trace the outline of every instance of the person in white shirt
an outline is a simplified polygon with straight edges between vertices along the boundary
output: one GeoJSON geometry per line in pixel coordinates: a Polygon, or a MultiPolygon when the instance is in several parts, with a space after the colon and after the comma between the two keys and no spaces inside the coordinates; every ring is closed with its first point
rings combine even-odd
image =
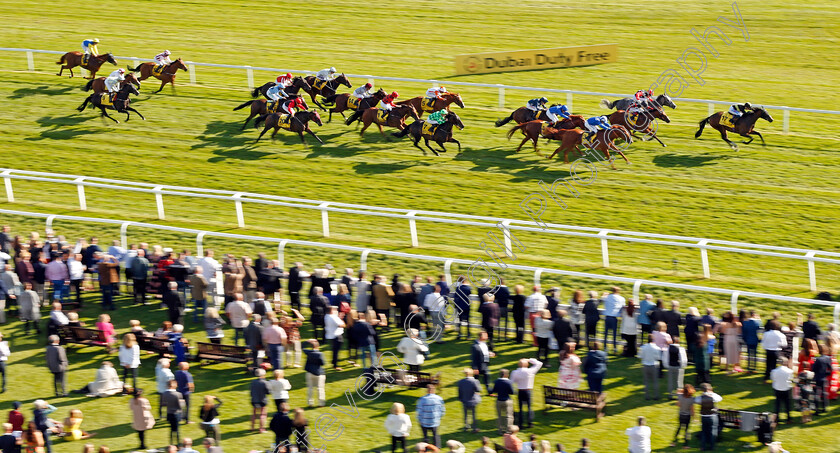
{"type": "Polygon", "coordinates": [[[533,287],[533,293],[527,297],[524,303],[525,314],[530,323],[535,345],[537,342],[534,332],[536,331],[535,326],[535,321],[542,311],[547,308],[548,302],[546,297],[541,292],[541,288],[538,284],[533,287]]]}
{"type": "Polygon", "coordinates": [[[447,298],[441,294],[441,286],[435,283],[434,291],[426,296],[425,300],[423,301],[424,309],[428,311],[431,317],[427,319],[435,326],[435,331],[428,336],[432,339],[437,343],[443,343],[442,338],[445,331],[445,324],[444,315],[447,304],[447,298]]]}
{"type": "Polygon", "coordinates": [[[211,248],[204,252],[205,256],[199,260],[197,265],[203,269],[204,276],[208,283],[208,288],[213,302],[217,308],[219,308],[217,300],[218,292],[217,280],[216,277],[217,273],[221,271],[221,266],[218,261],[214,259],[214,252],[211,248]]]}
{"type": "Polygon", "coordinates": [[[629,444],[628,449],[630,453],[651,453],[651,431],[650,427],[646,426],[646,418],[641,416],[637,418],[637,426],[626,429],[625,433],[629,438],[629,444]]]}
{"type": "Polygon", "coordinates": [[[762,340],[762,346],[766,352],[766,366],[764,380],[769,381],[771,371],[776,368],[777,360],[780,352],[787,344],[787,340],[785,336],[781,331],[781,325],[778,320],[772,320],[768,322],[768,329],[764,334],[762,340]]]}
{"type": "Polygon", "coordinates": [[[536,374],[544,363],[534,358],[527,359],[523,358],[519,360],[519,368],[513,371],[510,378],[511,382],[517,387],[518,395],[519,419],[517,424],[521,427],[531,427],[534,414],[531,405],[531,394],[534,384],[534,379],[536,374]],[[529,419],[527,425],[523,424],[523,405],[527,405],[529,419]]]}
{"type": "Polygon", "coordinates": [[[2,375],[2,390],[0,393],[5,393],[6,389],[6,365],[10,355],[10,349],[7,341],[3,341],[3,336],[0,332],[0,375],[2,375]]]}
{"type": "Polygon", "coordinates": [[[329,315],[324,318],[325,332],[325,338],[331,341],[332,345],[332,360],[333,368],[337,371],[342,371],[342,368],[338,367],[339,355],[344,342],[343,338],[345,323],[338,315],[338,307],[331,306],[329,315]]]}
{"type": "Polygon", "coordinates": [[[652,399],[659,400],[659,366],[662,355],[662,350],[655,344],[651,335],[648,335],[648,342],[639,350],[639,356],[641,360],[645,393],[645,400],[651,399],[651,387],[653,387],[653,395],[652,399]]]}
{"type": "Polygon", "coordinates": [[[274,369],[274,379],[266,382],[270,391],[275,403],[277,411],[281,411],[281,405],[289,400],[289,390],[291,390],[291,385],[284,375],[284,370],[280,369],[274,369]]]}
{"type": "Polygon", "coordinates": [[[390,412],[385,421],[385,428],[392,437],[392,451],[397,451],[397,443],[401,444],[403,451],[407,451],[405,441],[410,434],[412,426],[411,418],[405,412],[405,408],[403,404],[397,402],[392,404],[390,412]]]}
{"type": "Polygon", "coordinates": [[[156,389],[160,399],[158,419],[162,419],[162,412],[163,406],[162,402],[163,396],[169,389],[169,382],[174,379],[174,374],[170,368],[170,359],[162,358],[158,360],[155,370],[156,389]]]}
{"type": "Polygon", "coordinates": [[[626,306],[626,301],[624,297],[620,295],[620,288],[616,287],[612,287],[612,292],[603,298],[604,307],[603,312],[605,321],[604,334],[604,350],[606,351],[609,344],[608,339],[609,332],[612,331],[613,354],[617,353],[617,344],[616,339],[618,328],[618,320],[622,308],[626,306]]]}
{"type": "MultiPolygon", "coordinates": [[[[82,256],[80,252],[75,254],[71,254],[66,262],[68,267],[70,283],[70,287],[76,291],[76,302],[81,309],[82,305],[81,296],[85,267],[82,263],[82,256]]],[[[69,290],[67,294],[69,298],[69,290]]]]}
{"type": "Polygon", "coordinates": [[[64,326],[68,324],[69,320],[62,310],[62,304],[59,302],[53,302],[53,309],[50,313],[50,319],[60,326],[64,326]]]}
{"type": "Polygon", "coordinates": [[[679,338],[674,337],[672,344],[662,351],[663,357],[662,359],[668,372],[668,385],[669,399],[675,398],[675,392],[679,389],[683,388],[684,377],[684,373],[688,363],[686,349],[679,344],[679,338]]]}
{"type": "Polygon", "coordinates": [[[413,328],[408,330],[408,335],[402,338],[397,346],[397,350],[404,355],[403,362],[409,365],[409,370],[419,372],[425,359],[425,353],[429,351],[428,347],[422,339],[420,339],[418,330],[413,328]]]}
{"type": "Polygon", "coordinates": [[[790,415],[792,381],[793,375],[792,369],[788,367],[788,359],[785,357],[779,357],[779,361],[778,365],[770,374],[772,385],[775,395],[775,411],[777,419],[780,423],[780,409],[783,404],[787,415],[787,424],[792,422],[790,415]]]}
{"type": "Polygon", "coordinates": [[[141,363],[140,358],[140,349],[137,343],[136,336],[132,333],[126,333],[123,337],[123,341],[119,349],[118,357],[123,370],[123,375],[122,379],[124,384],[123,393],[128,394],[127,390],[125,386],[127,383],[128,373],[131,369],[132,377],[133,389],[137,388],[138,369],[141,363]]]}

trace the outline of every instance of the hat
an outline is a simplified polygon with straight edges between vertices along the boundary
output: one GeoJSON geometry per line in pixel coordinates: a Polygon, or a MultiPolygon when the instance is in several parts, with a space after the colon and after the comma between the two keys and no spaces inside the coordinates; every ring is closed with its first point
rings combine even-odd
{"type": "Polygon", "coordinates": [[[334,269],[332,265],[330,264],[326,264],[325,267],[325,269],[332,270],[334,269]]]}
{"type": "Polygon", "coordinates": [[[16,401],[12,403],[12,408],[15,410],[19,409],[22,405],[23,404],[19,401],[16,401]]]}
{"type": "Polygon", "coordinates": [[[173,251],[174,250],[170,247],[166,247],[162,249],[163,253],[172,253],[173,251]]]}

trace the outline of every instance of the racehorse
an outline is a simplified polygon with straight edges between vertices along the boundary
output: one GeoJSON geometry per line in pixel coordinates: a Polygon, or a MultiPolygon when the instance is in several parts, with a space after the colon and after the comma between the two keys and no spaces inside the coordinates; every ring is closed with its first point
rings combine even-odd
{"type": "Polygon", "coordinates": [[[420,96],[397,102],[396,105],[411,104],[415,109],[420,117],[426,112],[435,112],[444,109],[449,110],[449,107],[453,102],[461,108],[466,108],[461,97],[458,93],[447,93],[440,94],[440,98],[435,99],[434,103],[430,111],[428,107],[424,108],[424,103],[425,97],[420,96]]]}
{"type": "MultiPolygon", "coordinates": [[[[256,100],[250,100],[234,108],[233,111],[239,110],[250,105],[251,107],[250,114],[243,124],[241,130],[244,130],[250,120],[258,115],[264,115],[268,114],[268,101],[265,99],[258,99],[256,100]]],[[[294,94],[296,95],[291,95],[286,99],[296,99],[300,98],[303,102],[302,96],[294,94]]],[[[309,109],[304,100],[304,109],[309,109]]],[[[277,101],[282,103],[287,101],[285,99],[277,101]]],[[[281,106],[277,106],[278,110],[281,106]]]]}
{"type": "Polygon", "coordinates": [[[76,109],[82,113],[90,102],[94,107],[98,107],[101,111],[101,116],[107,117],[119,124],[119,121],[107,114],[106,109],[115,110],[122,113],[126,113],[126,121],[128,121],[132,111],[138,114],[144,120],[146,119],[142,114],[130,106],[129,94],[140,95],[138,90],[133,84],[124,84],[116,94],[112,104],[102,104],[102,98],[110,96],[106,93],[95,93],[88,96],[82,105],[76,109]]]}
{"type": "Polygon", "coordinates": [[[308,76],[305,78],[306,82],[310,85],[310,89],[303,88],[310,96],[314,104],[326,112],[326,108],[319,103],[316,99],[316,95],[319,95],[323,97],[329,97],[336,93],[338,86],[343,85],[348,88],[352,88],[352,85],[347,77],[343,73],[338,76],[328,81],[320,89],[316,85],[316,76],[308,76]]]}
{"type": "Polygon", "coordinates": [[[500,127],[506,124],[512,120],[519,124],[536,120],[551,121],[547,114],[546,110],[540,110],[535,112],[525,107],[520,107],[507,117],[496,121],[495,123],[495,127],[500,127]]]}
{"type": "MultiPolygon", "coordinates": [[[[606,99],[602,99],[600,102],[600,106],[607,109],[628,110],[631,106],[637,102],[633,96],[624,98],[613,101],[612,102],[606,99]]],[[[664,94],[659,94],[653,101],[660,106],[666,106],[676,110],[676,105],[668,95],[664,94]]]]}
{"type": "MultiPolygon", "coordinates": [[[[269,129],[274,128],[274,131],[271,136],[273,141],[276,135],[281,127],[292,132],[297,132],[299,135],[303,144],[306,144],[303,133],[306,132],[310,134],[322,144],[324,142],[309,128],[308,121],[314,121],[318,126],[322,126],[322,122],[320,116],[317,111],[298,111],[292,118],[285,118],[290,121],[284,123],[280,121],[282,116],[277,113],[268,114],[260,116],[255,122],[255,128],[259,127],[260,123],[265,122],[264,128],[256,141],[258,142],[261,138],[269,129]]],[[[288,117],[288,115],[283,116],[288,117]]]]}
{"type": "Polygon", "coordinates": [[[618,110],[607,116],[609,123],[621,125],[635,135],[636,132],[642,132],[647,137],[653,138],[664,147],[667,146],[658,137],[655,130],[652,126],[653,118],[662,120],[669,124],[670,118],[667,116],[662,108],[648,108],[646,113],[638,113],[635,120],[636,124],[631,124],[632,115],[623,110],[618,110]]]}
{"type": "Polygon", "coordinates": [[[585,128],[583,115],[570,115],[570,119],[564,119],[555,123],[538,120],[528,122],[520,124],[512,128],[507,134],[509,140],[517,130],[521,130],[525,137],[516,150],[516,152],[520,151],[522,146],[529,140],[533,141],[535,152],[540,155],[537,146],[537,142],[540,136],[552,140],[560,140],[561,131],[566,129],[585,128]]]}
{"type": "Polygon", "coordinates": [[[172,87],[174,91],[174,81],[178,68],[187,71],[189,70],[181,58],[180,58],[165,66],[160,74],[153,73],[153,69],[158,65],[153,62],[142,63],[135,68],[127,67],[130,72],[140,72],[139,80],[141,81],[153,76],[162,81],[160,88],[153,93],[159,93],[168,82],[172,87]]]}
{"type": "Polygon", "coordinates": [[[321,101],[323,104],[328,106],[333,105],[333,107],[329,108],[329,115],[327,123],[331,123],[331,116],[334,112],[339,113],[346,119],[346,117],[343,112],[346,110],[362,110],[376,106],[380,100],[384,98],[386,94],[384,90],[380,88],[371,96],[367,98],[359,99],[358,107],[353,109],[348,106],[348,101],[352,94],[345,93],[343,94],[335,94],[326,98],[322,97],[321,101]]]}
{"type": "Polygon", "coordinates": [[[441,148],[441,152],[447,152],[443,144],[449,142],[457,143],[459,154],[461,150],[461,145],[459,141],[453,138],[453,126],[461,130],[464,128],[464,124],[455,112],[450,111],[445,116],[445,120],[442,124],[437,125],[431,134],[423,131],[423,125],[427,122],[422,120],[415,121],[409,126],[398,132],[391,134],[396,137],[403,137],[406,135],[411,134],[414,146],[423,151],[424,155],[428,154],[418,144],[421,137],[424,139],[426,147],[430,149],[437,157],[441,154],[430,146],[429,141],[430,139],[436,142],[441,148]]]}
{"type": "Polygon", "coordinates": [[[562,130],[558,131],[562,144],[547,158],[552,159],[561,149],[564,153],[564,163],[569,163],[568,158],[569,152],[577,150],[580,155],[582,149],[589,149],[599,152],[603,152],[605,157],[612,167],[612,169],[617,169],[614,164],[609,152],[611,149],[620,154],[629,165],[630,163],[626,156],[613,142],[617,139],[622,139],[628,143],[632,143],[632,136],[627,129],[620,125],[613,125],[610,129],[604,130],[599,130],[596,134],[593,142],[589,143],[583,143],[583,136],[585,131],[578,129],[562,130]]]}
{"type": "MultiPolygon", "coordinates": [[[[91,80],[84,86],[83,91],[89,91],[93,90],[94,93],[100,93],[107,92],[107,88],[104,83],[105,77],[101,77],[91,80]]],[[[135,84],[139,91],[140,82],[133,73],[128,73],[123,81],[120,82],[120,87],[126,84],[135,84]]]]}
{"type": "Polygon", "coordinates": [[[732,132],[750,139],[742,143],[749,144],[754,140],[753,134],[757,135],[762,141],[762,146],[767,146],[761,134],[753,129],[755,124],[759,119],[763,119],[769,122],[773,122],[773,118],[767,112],[763,107],[757,106],[750,111],[743,114],[741,118],[737,119],[733,127],[725,126],[720,123],[721,117],[724,112],[718,112],[704,119],[699,122],[699,128],[694,137],[699,138],[703,131],[706,124],[707,123],[721,134],[721,138],[730,145],[734,151],[738,151],[738,145],[730,141],[727,137],[727,132],[732,132]]]}
{"type": "MultiPolygon", "coordinates": [[[[292,79],[291,85],[282,90],[287,94],[297,94],[300,89],[307,91],[311,89],[311,87],[303,77],[297,76],[292,79]]],[[[267,91],[276,84],[274,82],[269,82],[252,90],[252,97],[257,97],[261,94],[265,97],[267,97],[267,91]]]]}
{"type": "Polygon", "coordinates": [[[401,130],[405,129],[405,118],[409,116],[416,120],[420,119],[416,111],[412,105],[398,105],[394,107],[388,112],[384,123],[380,123],[379,118],[379,109],[375,108],[371,108],[356,111],[345,122],[348,126],[359,119],[363,124],[360,134],[363,137],[365,131],[373,122],[377,125],[381,134],[385,136],[382,126],[386,126],[395,127],[401,130]]]}
{"type": "Polygon", "coordinates": [[[112,54],[109,53],[97,56],[91,55],[87,63],[87,66],[82,66],[83,56],[82,52],[76,51],[65,53],[56,64],[62,65],[60,71],[57,75],[62,76],[64,68],[70,70],[70,78],[74,77],[72,69],[77,66],[81,66],[91,72],[89,79],[94,79],[96,73],[102,65],[106,62],[110,63],[116,66],[117,63],[112,54]]]}

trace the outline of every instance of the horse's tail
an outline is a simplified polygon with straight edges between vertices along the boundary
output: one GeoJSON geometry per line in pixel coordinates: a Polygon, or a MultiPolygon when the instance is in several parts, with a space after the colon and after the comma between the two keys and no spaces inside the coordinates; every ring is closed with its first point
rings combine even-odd
{"type": "Polygon", "coordinates": [[[251,96],[255,98],[259,96],[261,87],[257,87],[252,91],[251,96]]]}
{"type": "Polygon", "coordinates": [[[140,67],[141,65],[136,66],[138,67],[132,68],[131,66],[127,65],[126,68],[127,66],[128,71],[134,72],[138,72],[140,71],[140,67]]]}
{"type": "Polygon", "coordinates": [[[325,97],[321,97],[321,103],[326,105],[327,104],[331,105],[335,104],[335,100],[338,96],[338,94],[336,94],[329,96],[325,97]]]}
{"type": "Polygon", "coordinates": [[[511,121],[513,117],[513,113],[507,117],[496,121],[495,123],[495,127],[500,127],[506,124],[510,121],[511,121]]]}
{"type": "Polygon", "coordinates": [[[701,135],[704,129],[706,124],[710,121],[711,117],[712,116],[709,116],[699,122],[699,128],[695,134],[695,138],[699,138],[701,135]]]}
{"type": "Polygon", "coordinates": [[[56,62],[56,64],[61,65],[65,64],[65,61],[67,54],[65,54],[61,56],[60,60],[56,62]]]}
{"type": "Polygon", "coordinates": [[[405,136],[409,134],[411,126],[412,127],[415,123],[416,125],[416,120],[414,124],[413,122],[412,125],[407,126],[401,130],[397,132],[392,133],[392,136],[399,138],[405,137],[405,136]]]}
{"type": "Polygon", "coordinates": [[[265,121],[270,114],[263,114],[258,117],[255,122],[254,125],[255,128],[259,128],[260,124],[265,121]]]}
{"type": "Polygon", "coordinates": [[[255,101],[252,100],[250,100],[232,109],[235,111],[246,107],[250,105],[255,101]]]}
{"type": "Polygon", "coordinates": [[[362,111],[360,110],[352,113],[351,115],[345,122],[346,125],[350,125],[354,122],[359,120],[360,119],[362,115],[362,111]]]}
{"type": "Polygon", "coordinates": [[[529,123],[524,123],[516,126],[509,130],[506,135],[508,139],[511,139],[512,135],[518,130],[524,128],[522,127],[529,123]]]}
{"type": "Polygon", "coordinates": [[[84,111],[91,98],[90,96],[85,99],[85,100],[78,108],[77,106],[77,110],[81,112],[84,111]]]}
{"type": "Polygon", "coordinates": [[[602,99],[599,104],[602,108],[609,109],[613,109],[616,101],[610,101],[606,99],[602,99]]]}
{"type": "Polygon", "coordinates": [[[90,91],[95,80],[93,79],[92,79],[83,87],[83,91],[90,91]]]}

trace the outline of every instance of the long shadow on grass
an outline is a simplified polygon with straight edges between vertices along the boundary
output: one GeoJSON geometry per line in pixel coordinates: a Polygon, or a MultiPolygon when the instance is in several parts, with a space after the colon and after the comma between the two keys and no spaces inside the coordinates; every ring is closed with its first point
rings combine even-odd
{"type": "Polygon", "coordinates": [[[673,168],[689,168],[716,165],[718,160],[730,159],[730,155],[720,154],[706,154],[702,155],[684,154],[668,153],[655,156],[653,160],[654,164],[660,167],[673,168]]]}
{"type": "Polygon", "coordinates": [[[50,95],[50,96],[68,93],[77,89],[76,87],[52,88],[48,85],[43,85],[38,87],[28,87],[15,90],[8,98],[11,99],[19,99],[30,96],[37,95],[50,95]]]}

